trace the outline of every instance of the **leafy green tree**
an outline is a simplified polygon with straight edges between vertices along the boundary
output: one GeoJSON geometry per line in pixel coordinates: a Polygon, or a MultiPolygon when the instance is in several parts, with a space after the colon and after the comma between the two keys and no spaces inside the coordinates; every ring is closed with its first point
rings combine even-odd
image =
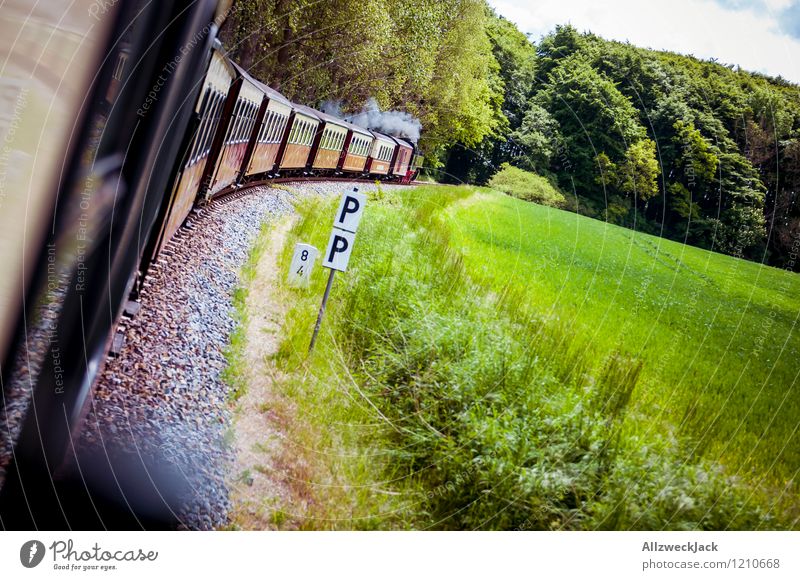
{"type": "Polygon", "coordinates": [[[548,172],[552,158],[561,140],[559,125],[546,109],[536,103],[532,103],[526,112],[519,128],[511,134],[511,140],[513,144],[514,161],[519,167],[542,174],[548,172]]]}

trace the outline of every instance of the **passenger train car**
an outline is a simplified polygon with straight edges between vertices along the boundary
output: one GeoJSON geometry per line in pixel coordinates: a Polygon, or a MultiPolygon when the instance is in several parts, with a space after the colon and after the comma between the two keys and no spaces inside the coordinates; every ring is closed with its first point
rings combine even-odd
{"type": "Polygon", "coordinates": [[[138,506],[136,484],[154,476],[132,461],[113,469],[111,457],[97,473],[76,466],[73,437],[86,414],[94,383],[115,343],[115,330],[123,317],[135,315],[137,295],[153,262],[196,206],[240,187],[278,177],[338,176],[411,182],[416,174],[416,146],[405,139],[376,133],[286,99],[227,58],[215,37],[230,8],[230,0],[117,1],[57,0],[41,3],[9,0],[0,12],[0,51],[7,56],[0,77],[0,142],[0,248],[4,260],[0,277],[0,375],[3,383],[0,416],[0,524],[7,529],[98,527],[160,527],[166,518],[138,506]]]}

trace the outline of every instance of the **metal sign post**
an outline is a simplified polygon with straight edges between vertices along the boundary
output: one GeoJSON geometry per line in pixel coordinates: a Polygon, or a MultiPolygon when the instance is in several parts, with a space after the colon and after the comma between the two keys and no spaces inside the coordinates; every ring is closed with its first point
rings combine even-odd
{"type": "Polygon", "coordinates": [[[347,193],[343,195],[336,215],[328,245],[324,255],[323,267],[329,268],[330,272],[308,351],[310,355],[315,345],[319,332],[336,271],[346,271],[354,243],[356,233],[366,201],[366,195],[357,193],[359,188],[354,188],[352,193],[347,193]]]}

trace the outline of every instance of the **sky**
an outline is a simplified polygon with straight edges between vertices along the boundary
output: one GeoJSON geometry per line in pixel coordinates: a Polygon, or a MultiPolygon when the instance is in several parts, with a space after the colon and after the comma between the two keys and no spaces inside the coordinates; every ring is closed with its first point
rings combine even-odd
{"type": "Polygon", "coordinates": [[[702,59],[715,58],[722,63],[738,65],[744,69],[782,77],[800,84],[800,0],[515,0],[488,0],[496,12],[513,22],[535,42],[558,24],[570,23],[580,31],[590,31],[606,39],[626,41],[638,46],[693,55],[702,59]]]}

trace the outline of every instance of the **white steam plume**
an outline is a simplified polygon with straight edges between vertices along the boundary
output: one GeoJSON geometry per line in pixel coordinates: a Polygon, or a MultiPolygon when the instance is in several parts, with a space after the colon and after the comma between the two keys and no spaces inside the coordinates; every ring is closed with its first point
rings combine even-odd
{"type": "Polygon", "coordinates": [[[361,112],[348,116],[342,114],[340,102],[326,101],[321,105],[320,110],[326,113],[343,118],[359,126],[395,136],[409,139],[415,143],[419,140],[422,127],[421,122],[409,113],[400,111],[382,111],[374,98],[370,98],[361,112]]]}

